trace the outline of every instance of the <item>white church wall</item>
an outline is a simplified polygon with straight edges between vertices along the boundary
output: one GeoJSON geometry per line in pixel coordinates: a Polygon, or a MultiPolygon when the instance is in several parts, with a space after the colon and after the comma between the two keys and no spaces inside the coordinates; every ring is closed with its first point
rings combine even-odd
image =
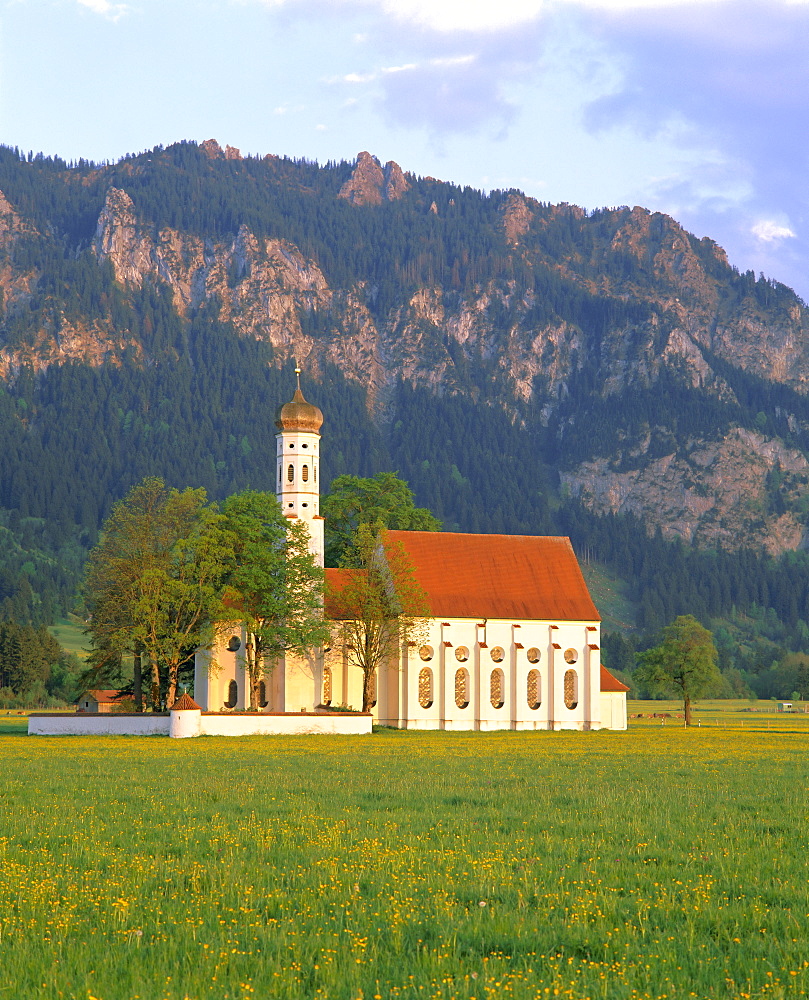
{"type": "Polygon", "coordinates": [[[244,650],[245,636],[242,627],[237,627],[219,636],[210,650],[198,650],[195,655],[194,699],[204,710],[219,711],[225,708],[239,710],[249,707],[249,692],[244,650]],[[234,703],[230,704],[231,682],[236,683],[236,698],[234,703]]]}
{"type": "Polygon", "coordinates": [[[399,702],[397,720],[390,700],[378,707],[374,714],[386,724],[415,729],[490,730],[580,729],[601,728],[600,660],[598,650],[598,627],[592,623],[488,621],[484,623],[471,619],[452,619],[445,622],[430,620],[425,642],[402,652],[397,690],[399,702]],[[565,704],[565,673],[573,671],[575,708],[565,704]],[[498,679],[500,707],[492,705],[492,672],[502,671],[498,679]],[[459,671],[464,671],[463,683],[455,684],[459,671]],[[425,681],[425,671],[429,672],[429,697],[425,681]]]}
{"type": "Polygon", "coordinates": [[[602,727],[613,730],[627,730],[627,722],[626,692],[600,692],[600,698],[602,727]]]}

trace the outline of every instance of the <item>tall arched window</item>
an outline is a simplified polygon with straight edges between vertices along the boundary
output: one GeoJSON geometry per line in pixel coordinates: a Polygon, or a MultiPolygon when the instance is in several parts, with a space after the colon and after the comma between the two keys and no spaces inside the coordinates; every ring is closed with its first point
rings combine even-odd
{"type": "Polygon", "coordinates": [[[294,481],[294,465],[289,463],[287,473],[287,479],[290,484],[294,481]]]}
{"type": "Polygon", "coordinates": [[[231,709],[236,706],[238,699],[238,686],[236,680],[230,680],[228,687],[228,697],[225,703],[226,708],[231,709]]]}
{"type": "Polygon", "coordinates": [[[455,680],[455,702],[457,707],[461,709],[467,708],[469,704],[469,674],[466,668],[461,668],[456,671],[455,680]]]}
{"type": "Polygon", "coordinates": [[[375,707],[377,703],[377,674],[376,670],[371,674],[370,683],[370,689],[371,707],[375,707]]]}
{"type": "Polygon", "coordinates": [[[491,672],[490,683],[490,701],[493,708],[498,709],[503,707],[504,701],[504,674],[502,669],[496,668],[491,672]]]}
{"type": "Polygon", "coordinates": [[[530,709],[535,710],[539,708],[541,704],[541,676],[539,670],[535,669],[531,669],[528,673],[527,678],[527,702],[530,709]]]}
{"type": "Polygon", "coordinates": [[[305,463],[302,467],[302,478],[303,482],[308,482],[309,476],[309,467],[305,463]]]}
{"type": "Polygon", "coordinates": [[[564,702],[566,707],[571,710],[576,708],[578,703],[578,681],[577,674],[575,670],[570,669],[565,672],[564,679],[564,702]]]}
{"type": "Polygon", "coordinates": [[[425,667],[420,670],[418,680],[418,696],[419,704],[422,708],[427,709],[431,707],[433,703],[433,673],[431,668],[425,667]]]}
{"type": "Polygon", "coordinates": [[[264,679],[259,682],[258,698],[259,702],[259,707],[266,708],[268,703],[266,692],[266,685],[264,679]]]}
{"type": "Polygon", "coordinates": [[[322,704],[326,706],[330,706],[332,701],[332,672],[330,667],[324,665],[323,674],[323,683],[322,704]]]}

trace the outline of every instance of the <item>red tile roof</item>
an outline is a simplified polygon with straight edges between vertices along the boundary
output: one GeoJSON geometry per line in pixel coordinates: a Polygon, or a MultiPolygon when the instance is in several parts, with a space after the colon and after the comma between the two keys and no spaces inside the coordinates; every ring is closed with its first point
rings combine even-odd
{"type": "Polygon", "coordinates": [[[602,664],[600,668],[601,675],[600,680],[600,690],[603,692],[624,692],[629,691],[629,687],[621,682],[608,671],[602,664]]]}
{"type": "Polygon", "coordinates": [[[191,697],[187,692],[184,692],[179,699],[177,699],[171,707],[171,711],[201,710],[201,708],[191,697]]]}
{"type": "Polygon", "coordinates": [[[525,620],[600,621],[600,616],[590,596],[568,537],[467,534],[443,532],[389,531],[386,535],[391,542],[401,544],[414,569],[417,580],[427,593],[434,617],[525,620]]]}
{"type": "Polygon", "coordinates": [[[85,697],[90,696],[99,704],[111,704],[120,700],[122,696],[120,691],[115,689],[95,689],[87,692],[85,697]]]}
{"type": "Polygon", "coordinates": [[[325,568],[325,596],[324,607],[326,617],[332,620],[338,620],[344,615],[345,611],[340,605],[340,597],[343,589],[350,579],[352,574],[358,571],[347,569],[325,568]]]}

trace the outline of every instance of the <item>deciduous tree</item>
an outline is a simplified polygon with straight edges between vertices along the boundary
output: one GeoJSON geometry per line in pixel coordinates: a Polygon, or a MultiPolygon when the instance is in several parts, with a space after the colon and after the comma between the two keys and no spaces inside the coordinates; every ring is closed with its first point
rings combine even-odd
{"type": "Polygon", "coordinates": [[[151,477],[132,489],[125,499],[116,504],[104,527],[103,539],[90,554],[84,591],[90,616],[89,630],[95,647],[109,655],[143,649],[151,669],[151,706],[160,707],[160,667],[166,671],[166,704],[170,707],[175,699],[179,667],[191,658],[196,647],[210,643],[214,624],[224,619],[223,593],[225,581],[233,562],[234,540],[223,515],[207,503],[204,489],[178,491],[167,487],[161,479],[151,477]]]}
{"type": "Polygon", "coordinates": [[[363,478],[351,475],[340,475],[332,481],[330,493],[322,500],[321,510],[326,519],[326,564],[330,566],[345,565],[357,552],[355,541],[358,529],[363,525],[382,526],[392,529],[407,530],[439,531],[442,523],[427,509],[414,507],[414,495],[407,483],[392,472],[384,472],[370,478],[363,478]]]}
{"type": "Polygon", "coordinates": [[[374,678],[383,667],[397,663],[403,644],[422,642],[426,631],[426,620],[430,613],[427,596],[417,580],[412,566],[402,546],[389,540],[384,529],[362,523],[357,530],[347,558],[351,568],[344,568],[340,574],[339,583],[327,591],[327,603],[336,637],[347,654],[349,662],[361,670],[363,677],[363,712],[371,711],[374,701],[373,690],[374,678]]]}
{"type": "Polygon", "coordinates": [[[663,638],[661,643],[639,655],[640,664],[633,677],[653,690],[680,695],[683,700],[686,727],[692,724],[691,707],[693,700],[707,693],[722,681],[717,665],[717,653],[712,634],[691,615],[678,616],[673,623],[663,629],[663,638]]]}

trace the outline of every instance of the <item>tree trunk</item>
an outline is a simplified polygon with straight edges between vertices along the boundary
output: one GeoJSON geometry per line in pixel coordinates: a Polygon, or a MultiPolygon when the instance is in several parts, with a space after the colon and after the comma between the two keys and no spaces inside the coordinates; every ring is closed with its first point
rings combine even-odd
{"type": "Polygon", "coordinates": [[[169,663],[168,670],[168,685],[166,703],[167,710],[171,708],[175,701],[178,682],[178,663],[169,663]]]}
{"type": "Polygon", "coordinates": [[[249,705],[250,711],[257,711],[258,707],[258,688],[259,680],[256,665],[255,647],[253,637],[248,633],[247,639],[245,645],[245,649],[247,669],[247,675],[249,687],[249,705]]]}
{"type": "Polygon", "coordinates": [[[373,699],[372,684],[374,673],[373,669],[364,668],[363,673],[363,699],[362,712],[370,712],[373,707],[372,703],[373,699]]]}
{"type": "Polygon", "coordinates": [[[143,702],[142,679],[142,659],[143,649],[139,645],[135,650],[134,658],[133,690],[135,709],[136,713],[142,713],[144,709],[143,702]]]}
{"type": "Polygon", "coordinates": [[[153,711],[160,711],[160,687],[159,666],[156,657],[151,652],[149,656],[151,675],[151,701],[153,711]]]}
{"type": "Polygon", "coordinates": [[[684,704],[685,726],[687,727],[692,724],[691,707],[691,700],[689,695],[685,693],[684,698],[684,704]]]}

